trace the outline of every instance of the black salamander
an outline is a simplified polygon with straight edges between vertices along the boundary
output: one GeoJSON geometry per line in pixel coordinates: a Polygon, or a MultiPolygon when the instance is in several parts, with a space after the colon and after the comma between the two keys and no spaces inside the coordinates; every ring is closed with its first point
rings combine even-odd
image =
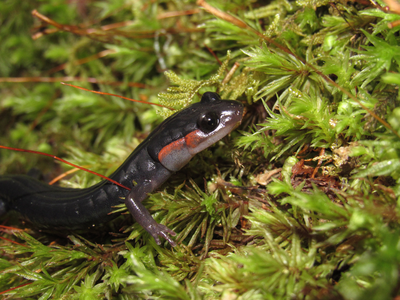
{"type": "Polygon", "coordinates": [[[175,243],[169,235],[175,236],[175,232],[163,225],[156,222],[142,203],[149,193],[161,186],[173,173],[179,170],[190,161],[193,156],[216,142],[231,132],[242,119],[243,115],[243,105],[237,101],[221,100],[218,94],[210,92],[205,92],[202,97],[201,102],[196,103],[166,119],[135,149],[125,161],[110,177],[112,179],[131,189],[131,192],[106,180],[91,187],[82,189],[75,189],[52,186],[24,175],[6,175],[0,176],[0,214],[4,213],[9,210],[14,210],[20,213],[23,217],[40,226],[50,228],[82,228],[89,225],[103,223],[113,218],[109,213],[113,210],[113,206],[120,204],[124,201],[133,218],[160,244],[159,237],[163,237],[174,247],[175,243]]]}

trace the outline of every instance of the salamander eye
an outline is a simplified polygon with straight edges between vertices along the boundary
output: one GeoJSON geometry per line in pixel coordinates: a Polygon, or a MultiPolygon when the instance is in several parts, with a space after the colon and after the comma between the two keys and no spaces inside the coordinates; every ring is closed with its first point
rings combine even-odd
{"type": "Polygon", "coordinates": [[[200,117],[197,123],[198,128],[203,132],[206,133],[208,133],[216,129],[219,124],[220,120],[219,119],[218,114],[214,113],[215,112],[211,112],[205,114],[200,117]]]}

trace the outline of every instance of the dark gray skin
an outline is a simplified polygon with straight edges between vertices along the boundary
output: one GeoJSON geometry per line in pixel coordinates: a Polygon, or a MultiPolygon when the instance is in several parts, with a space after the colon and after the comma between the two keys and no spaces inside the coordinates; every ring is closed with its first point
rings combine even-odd
{"type": "Polygon", "coordinates": [[[115,206],[124,202],[135,220],[147,231],[152,235],[159,245],[161,236],[168,240],[172,247],[176,245],[169,235],[176,235],[172,230],[165,226],[156,222],[142,203],[149,193],[161,186],[174,172],[180,169],[197,153],[210,146],[233,130],[236,125],[241,122],[243,114],[243,106],[239,102],[228,100],[221,100],[217,94],[208,92],[203,95],[201,102],[194,104],[166,119],[137,147],[125,161],[110,177],[112,179],[131,189],[131,192],[106,180],[91,187],[83,189],[74,189],[52,186],[24,175],[9,175],[0,176],[0,215],[9,210],[18,211],[23,217],[40,226],[50,228],[68,228],[73,229],[86,227],[90,225],[103,223],[116,217],[110,214],[115,206]]]}

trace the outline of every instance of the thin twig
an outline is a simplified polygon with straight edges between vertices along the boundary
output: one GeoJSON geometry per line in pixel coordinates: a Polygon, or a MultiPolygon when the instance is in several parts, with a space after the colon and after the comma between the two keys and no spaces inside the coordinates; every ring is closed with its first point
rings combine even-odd
{"type": "Polygon", "coordinates": [[[168,107],[161,104],[145,101],[133,99],[115,94],[97,91],[90,90],[85,88],[62,82],[61,83],[61,84],[73,87],[79,89],[83,90],[97,94],[113,96],[117,97],[134,102],[142,103],[146,104],[153,105],[165,108],[172,110],[176,110],[174,108],[168,107]]]}

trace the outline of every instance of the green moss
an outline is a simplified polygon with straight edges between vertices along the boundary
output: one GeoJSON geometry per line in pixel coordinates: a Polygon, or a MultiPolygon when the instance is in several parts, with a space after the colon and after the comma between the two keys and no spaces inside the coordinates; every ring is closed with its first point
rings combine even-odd
{"type": "MultiPolygon", "coordinates": [[[[79,5],[53,0],[49,1],[4,1],[0,3],[0,84],[1,92],[0,107],[1,145],[44,151],[67,159],[101,173],[110,174],[170,111],[103,95],[94,94],[49,81],[57,77],[83,87],[163,104],[179,109],[196,101],[205,90],[217,91],[225,99],[237,99],[246,105],[247,113],[240,128],[210,149],[198,155],[159,190],[149,196],[146,203],[156,219],[177,232],[178,247],[158,246],[140,226],[124,215],[104,227],[85,232],[41,232],[24,224],[13,214],[6,215],[2,223],[25,230],[3,229],[0,265],[0,292],[12,299],[283,299],[393,299],[398,295],[400,261],[399,250],[400,145],[399,100],[400,71],[399,26],[389,27],[389,23],[400,20],[400,15],[355,2],[301,1],[274,1],[267,5],[261,1],[210,1],[199,10],[204,1],[80,1],[79,5]],[[32,16],[33,9],[66,27],[58,30],[32,16]],[[167,14],[181,12],[178,17],[167,14]]],[[[0,173],[25,173],[37,167],[46,178],[53,178],[67,169],[41,156],[0,150],[0,173]]],[[[62,183],[74,187],[90,186],[100,179],[82,171],[62,183]]],[[[119,212],[127,210],[121,205],[119,212]]]]}

